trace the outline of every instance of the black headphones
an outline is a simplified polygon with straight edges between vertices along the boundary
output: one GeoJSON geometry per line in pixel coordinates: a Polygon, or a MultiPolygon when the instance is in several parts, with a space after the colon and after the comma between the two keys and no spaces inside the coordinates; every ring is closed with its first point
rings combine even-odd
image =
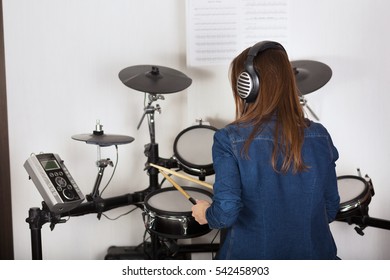
{"type": "Polygon", "coordinates": [[[238,76],[236,88],[238,93],[240,97],[246,101],[246,103],[250,103],[255,101],[259,92],[260,88],[260,73],[257,73],[253,63],[256,56],[268,49],[279,49],[285,51],[284,47],[280,44],[276,42],[270,41],[263,41],[258,43],[251,47],[248,53],[247,58],[244,65],[244,71],[238,76]]]}

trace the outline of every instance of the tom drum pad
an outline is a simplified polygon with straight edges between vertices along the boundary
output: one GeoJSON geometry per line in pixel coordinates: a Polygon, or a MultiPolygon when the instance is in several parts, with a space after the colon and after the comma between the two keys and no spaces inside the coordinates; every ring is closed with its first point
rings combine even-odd
{"type": "Polygon", "coordinates": [[[336,219],[344,219],[350,217],[368,215],[368,206],[374,193],[374,192],[371,180],[367,180],[361,177],[350,175],[345,176],[338,176],[338,187],[340,198],[340,208],[338,213],[336,219]]]}
{"type": "Polygon", "coordinates": [[[196,125],[187,128],[179,133],[175,139],[173,148],[174,150],[174,155],[180,167],[185,172],[192,175],[202,177],[214,174],[212,155],[212,149],[214,133],[217,129],[214,127],[206,125],[196,125]]]}

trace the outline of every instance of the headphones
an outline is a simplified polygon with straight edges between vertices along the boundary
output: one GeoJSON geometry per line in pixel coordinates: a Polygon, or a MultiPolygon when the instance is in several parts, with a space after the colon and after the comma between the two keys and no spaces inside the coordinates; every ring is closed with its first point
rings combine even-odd
{"type": "Polygon", "coordinates": [[[237,81],[236,88],[239,95],[247,103],[251,103],[255,101],[259,93],[260,87],[260,73],[257,72],[253,64],[255,57],[266,50],[271,49],[279,49],[285,51],[284,47],[280,44],[276,42],[270,41],[263,41],[256,44],[250,48],[244,65],[244,71],[239,74],[237,81]]]}

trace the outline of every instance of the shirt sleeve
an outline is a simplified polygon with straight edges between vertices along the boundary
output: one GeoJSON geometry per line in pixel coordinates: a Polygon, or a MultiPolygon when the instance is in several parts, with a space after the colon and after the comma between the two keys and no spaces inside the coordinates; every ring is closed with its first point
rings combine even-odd
{"type": "Polygon", "coordinates": [[[214,141],[212,150],[213,156],[213,162],[215,173],[214,193],[212,205],[206,210],[206,218],[210,228],[220,229],[221,228],[227,228],[233,225],[237,218],[242,207],[241,196],[241,185],[240,174],[233,148],[226,129],[223,129],[216,132],[214,136],[214,141]]]}

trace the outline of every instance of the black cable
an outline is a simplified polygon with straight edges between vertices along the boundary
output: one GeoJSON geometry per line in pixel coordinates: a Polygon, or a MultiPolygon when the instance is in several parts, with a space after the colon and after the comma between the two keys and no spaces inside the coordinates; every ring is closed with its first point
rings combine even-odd
{"type": "MultiPolygon", "coordinates": [[[[211,241],[210,245],[212,245],[214,242],[216,238],[220,232],[220,229],[218,229],[217,232],[214,237],[211,241]]],[[[216,258],[215,257],[214,252],[210,253],[212,254],[212,259],[216,258]]]]}
{"type": "Polygon", "coordinates": [[[129,211],[122,214],[121,214],[115,218],[111,218],[109,217],[104,213],[102,213],[103,216],[109,220],[113,221],[119,219],[119,218],[129,214],[136,210],[139,207],[134,207],[133,209],[129,210],[129,211]]]}

